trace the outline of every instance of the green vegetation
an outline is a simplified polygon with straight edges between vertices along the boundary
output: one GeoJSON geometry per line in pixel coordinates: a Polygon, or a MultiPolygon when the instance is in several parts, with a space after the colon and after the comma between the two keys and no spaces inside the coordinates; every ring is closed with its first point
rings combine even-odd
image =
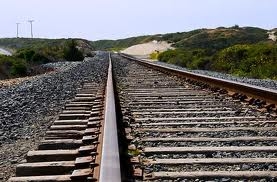
{"type": "MultiPolygon", "coordinates": [[[[271,78],[276,79],[276,43],[268,39],[268,30],[254,27],[240,27],[237,25],[229,28],[223,27],[219,27],[215,29],[199,29],[187,32],[181,32],[164,34],[148,35],[117,40],[110,40],[88,41],[80,39],[74,41],[65,39],[28,39],[24,38],[16,39],[0,39],[0,46],[14,50],[18,50],[15,54],[16,58],[26,61],[27,65],[31,64],[35,65],[60,60],[82,60],[83,56],[77,51],[76,47],[82,47],[81,52],[87,56],[91,56],[91,46],[95,50],[106,50],[119,51],[125,48],[138,44],[144,43],[155,40],[160,41],[166,41],[172,44],[176,49],[167,51],[162,53],[152,53],[149,58],[154,59],[158,58],[161,61],[170,63],[193,69],[202,69],[219,71],[242,76],[247,76],[257,78],[271,78]]],[[[275,35],[277,35],[276,28],[270,31],[276,31],[275,35]]]]}
{"type": "Polygon", "coordinates": [[[239,76],[245,76],[255,78],[266,78],[277,79],[277,45],[270,43],[259,43],[255,44],[237,44],[221,50],[211,56],[208,51],[204,49],[183,50],[181,49],[171,50],[161,53],[158,58],[161,61],[169,63],[174,64],[191,69],[202,69],[211,70],[233,74],[239,76]]]}
{"type": "Polygon", "coordinates": [[[252,45],[238,45],[232,46],[221,51],[216,55],[213,61],[212,66],[213,70],[221,71],[233,74],[240,76],[249,76],[255,78],[268,78],[277,79],[277,45],[269,44],[254,44],[252,45]]]}
{"type": "Polygon", "coordinates": [[[0,79],[12,78],[16,77],[36,74],[45,71],[40,69],[39,65],[44,64],[49,62],[64,61],[82,61],[84,58],[83,54],[86,52],[87,57],[91,51],[88,51],[85,43],[79,40],[75,40],[71,39],[67,40],[64,39],[60,40],[36,39],[19,39],[15,41],[16,39],[0,39],[0,42],[5,43],[0,46],[5,46],[15,50],[13,56],[0,56],[0,79]],[[81,50],[80,50],[76,47],[81,47],[81,50]]]}
{"type": "Polygon", "coordinates": [[[156,51],[152,53],[151,53],[149,57],[150,59],[157,60],[160,53],[158,52],[160,51],[156,51]]]}
{"type": "Polygon", "coordinates": [[[237,25],[229,28],[221,27],[216,28],[218,29],[199,29],[187,32],[182,32],[163,34],[152,35],[148,35],[136,37],[132,37],[124,39],[114,40],[107,40],[91,41],[90,44],[97,50],[111,50],[115,49],[118,50],[126,48],[137,44],[146,43],[153,40],[162,41],[166,41],[173,44],[174,47],[182,49],[190,49],[201,48],[208,49],[212,53],[216,52],[217,50],[225,48],[235,44],[245,43],[243,44],[252,43],[256,43],[262,41],[267,41],[268,35],[266,30],[254,27],[243,27],[241,28],[237,25]]]}
{"type": "Polygon", "coordinates": [[[257,78],[266,78],[277,79],[277,65],[276,44],[272,41],[268,40],[267,30],[251,27],[240,28],[238,25],[230,28],[219,27],[219,28],[211,30],[203,29],[192,31],[189,36],[185,33],[169,34],[167,35],[167,39],[177,41],[173,44],[177,49],[173,50],[169,50],[160,54],[157,58],[161,61],[189,68],[190,69],[202,69],[219,71],[236,75],[257,78]],[[182,39],[182,36],[187,38],[182,39]]]}
{"type": "MultiPolygon", "coordinates": [[[[65,60],[65,56],[66,50],[64,49],[68,49],[72,43],[72,41],[74,41],[74,45],[85,55],[91,55],[91,51],[93,51],[89,41],[82,39],[40,39],[20,38],[2,38],[4,39],[0,39],[0,46],[14,51],[15,52],[22,49],[27,50],[32,50],[46,57],[51,61],[55,61],[60,60],[60,61],[65,60]]],[[[75,53],[80,54],[74,50],[71,47],[71,51],[75,51],[75,53]]]]}
{"type": "Polygon", "coordinates": [[[156,37],[159,35],[156,35],[152,36],[145,36],[133,37],[124,39],[114,40],[107,40],[91,41],[90,43],[93,48],[97,50],[112,50],[116,51],[121,50],[125,48],[130,47],[130,46],[142,43],[145,43],[154,40],[156,40],[156,37]]]}
{"type": "Polygon", "coordinates": [[[84,58],[83,53],[77,49],[77,43],[73,40],[72,40],[68,42],[64,49],[64,58],[69,61],[82,61],[84,58]]]}
{"type": "Polygon", "coordinates": [[[197,69],[195,68],[202,69],[206,69],[211,58],[207,55],[206,54],[205,50],[201,49],[187,50],[176,49],[174,50],[169,50],[162,53],[158,55],[158,60],[172,64],[178,65],[184,67],[186,67],[192,69],[197,69]]]}
{"type": "Polygon", "coordinates": [[[137,156],[142,153],[141,152],[141,151],[137,149],[133,150],[128,149],[130,150],[128,150],[128,155],[131,156],[137,156]]]}
{"type": "Polygon", "coordinates": [[[77,45],[78,46],[76,41],[72,39],[67,41],[60,45],[52,45],[54,46],[47,45],[43,47],[39,46],[39,47],[35,46],[28,48],[29,47],[20,49],[15,52],[14,56],[19,58],[24,59],[28,62],[34,64],[42,64],[61,60],[74,61],[82,61],[84,58],[83,53],[79,50],[77,49],[77,45]]]}
{"type": "Polygon", "coordinates": [[[50,62],[50,60],[45,56],[41,53],[37,52],[32,49],[21,49],[17,51],[14,56],[18,58],[24,59],[25,60],[29,63],[36,64],[42,64],[50,62]]]}
{"type": "Polygon", "coordinates": [[[268,78],[277,79],[276,56],[276,43],[268,39],[268,30],[254,27],[240,27],[237,25],[229,28],[223,27],[219,27],[215,29],[199,29],[187,32],[182,32],[144,36],[136,37],[132,37],[127,39],[115,40],[106,40],[91,42],[91,45],[95,47],[95,49],[108,50],[120,50],[124,48],[154,40],[161,41],[166,41],[172,44],[176,49],[157,54],[153,52],[150,56],[151,60],[157,58],[161,61],[189,68],[190,69],[204,69],[224,72],[240,76],[246,76],[256,78],[268,78]]]}
{"type": "Polygon", "coordinates": [[[15,77],[23,76],[27,74],[27,64],[25,60],[18,58],[10,56],[0,55],[0,78],[2,79],[6,78],[15,77]]]}
{"type": "Polygon", "coordinates": [[[257,43],[261,41],[267,41],[268,36],[267,34],[267,30],[256,28],[248,27],[244,27],[246,28],[219,28],[210,30],[208,29],[203,30],[187,38],[182,40],[175,43],[175,47],[182,49],[204,49],[208,52],[207,53],[211,55],[215,53],[220,50],[236,44],[248,44],[257,43]]]}

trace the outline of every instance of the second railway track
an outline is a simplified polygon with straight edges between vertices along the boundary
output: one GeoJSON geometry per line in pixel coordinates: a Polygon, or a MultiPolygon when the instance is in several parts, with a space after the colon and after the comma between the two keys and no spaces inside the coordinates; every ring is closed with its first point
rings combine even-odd
{"type": "Polygon", "coordinates": [[[277,119],[266,112],[260,113],[257,109],[237,99],[233,99],[230,95],[214,92],[207,88],[191,84],[179,78],[136,63],[122,58],[118,58],[114,62],[116,69],[116,80],[126,133],[126,137],[129,142],[128,151],[134,172],[135,181],[237,181],[243,180],[258,181],[277,181],[277,172],[277,126],[277,119]]]}

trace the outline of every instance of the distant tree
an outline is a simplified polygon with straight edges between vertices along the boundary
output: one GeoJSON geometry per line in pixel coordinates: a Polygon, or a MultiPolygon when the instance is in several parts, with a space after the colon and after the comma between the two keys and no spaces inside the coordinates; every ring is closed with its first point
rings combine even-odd
{"type": "Polygon", "coordinates": [[[239,25],[236,24],[232,27],[231,28],[235,29],[239,29],[240,28],[239,25]]]}

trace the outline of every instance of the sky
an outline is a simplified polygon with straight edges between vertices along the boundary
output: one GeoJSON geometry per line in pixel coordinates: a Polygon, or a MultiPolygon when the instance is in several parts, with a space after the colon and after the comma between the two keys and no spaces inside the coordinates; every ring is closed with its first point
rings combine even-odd
{"type": "Polygon", "coordinates": [[[141,35],[188,31],[200,28],[215,28],[221,26],[229,27],[234,25],[245,26],[254,26],[268,29],[277,28],[277,0],[0,0],[0,37],[16,37],[16,23],[19,23],[19,37],[30,37],[30,24],[27,20],[34,20],[33,25],[33,33],[35,38],[84,38],[89,40],[110,39],[117,39],[141,35]]]}

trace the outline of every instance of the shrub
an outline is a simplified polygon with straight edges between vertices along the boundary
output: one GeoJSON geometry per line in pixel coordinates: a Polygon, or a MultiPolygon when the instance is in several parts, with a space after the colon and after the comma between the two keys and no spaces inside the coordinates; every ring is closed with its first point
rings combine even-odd
{"type": "Polygon", "coordinates": [[[158,52],[160,51],[156,51],[152,53],[149,55],[149,57],[150,59],[157,60],[160,53],[158,52]]]}
{"type": "Polygon", "coordinates": [[[17,51],[15,55],[18,59],[19,58],[26,60],[28,63],[33,64],[42,64],[50,62],[50,60],[40,52],[37,49],[36,51],[32,49],[21,49],[17,51]]]}
{"type": "Polygon", "coordinates": [[[277,71],[277,46],[270,44],[254,44],[252,45],[238,45],[227,48],[219,52],[215,58],[212,66],[214,70],[218,71],[222,71],[240,76],[249,76],[255,78],[269,78],[276,79],[277,71]]]}
{"type": "Polygon", "coordinates": [[[11,69],[11,74],[14,76],[26,76],[27,74],[27,67],[26,62],[25,62],[21,60],[22,61],[15,61],[12,66],[11,69]]]}
{"type": "Polygon", "coordinates": [[[20,76],[26,76],[27,74],[27,64],[25,60],[16,57],[10,56],[0,56],[0,77],[5,79],[6,78],[10,78],[20,76]]]}
{"type": "Polygon", "coordinates": [[[74,40],[70,40],[72,41],[69,41],[65,47],[64,52],[64,58],[69,61],[81,61],[85,58],[84,57],[81,51],[80,51],[76,48],[77,44],[74,40]]]}
{"type": "Polygon", "coordinates": [[[45,56],[39,53],[35,53],[32,58],[31,60],[33,63],[40,64],[44,64],[50,62],[50,60],[45,56]]]}
{"type": "Polygon", "coordinates": [[[25,59],[25,60],[29,62],[33,59],[32,58],[36,52],[34,50],[30,49],[20,49],[22,50],[18,50],[15,55],[17,58],[25,59]]]}

